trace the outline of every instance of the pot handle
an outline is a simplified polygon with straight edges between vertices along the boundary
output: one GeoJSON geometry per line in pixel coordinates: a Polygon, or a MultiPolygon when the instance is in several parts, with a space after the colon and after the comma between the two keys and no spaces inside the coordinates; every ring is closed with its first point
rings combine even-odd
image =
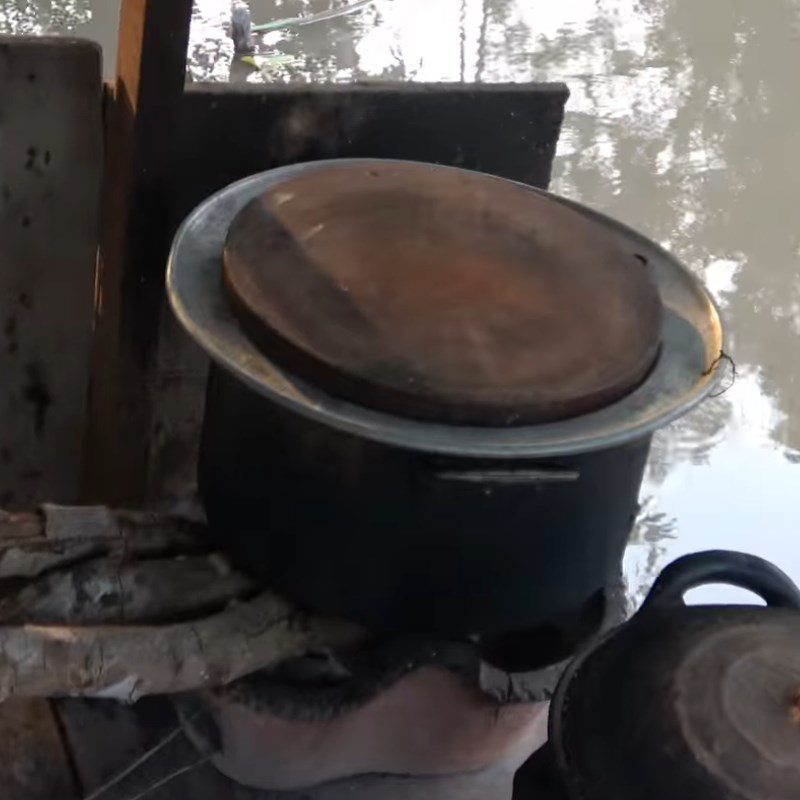
{"type": "Polygon", "coordinates": [[[800,610],[800,590],[788,576],[773,564],[759,557],[734,551],[715,550],[686,555],[669,564],[660,574],[643,603],[642,610],[666,609],[684,606],[684,594],[690,589],[713,583],[727,584],[749,590],[758,595],[771,607],[800,610]]]}
{"type": "Polygon", "coordinates": [[[573,483],[579,480],[580,474],[577,470],[549,468],[539,469],[521,469],[507,470],[474,468],[469,470],[447,470],[436,472],[437,477],[441,480],[449,482],[470,483],[485,485],[500,485],[511,486],[545,484],[562,483],[573,483]]]}

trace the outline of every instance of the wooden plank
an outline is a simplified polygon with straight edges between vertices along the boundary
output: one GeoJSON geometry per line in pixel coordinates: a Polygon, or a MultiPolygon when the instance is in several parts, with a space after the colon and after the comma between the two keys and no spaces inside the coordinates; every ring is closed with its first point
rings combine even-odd
{"type": "Polygon", "coordinates": [[[101,54],[96,44],[71,39],[0,38],[0,209],[0,330],[0,374],[0,508],[28,507],[43,499],[70,503],[77,497],[86,409],[96,254],[98,195],[101,165],[101,54]]]}
{"type": "Polygon", "coordinates": [[[50,705],[47,701],[23,701],[15,700],[4,703],[0,709],[0,747],[2,751],[0,762],[0,796],[6,800],[78,800],[78,790],[66,753],[57,722],[50,705]]]}
{"type": "MultiPolygon", "coordinates": [[[[371,84],[288,87],[194,85],[183,95],[172,167],[174,181],[170,207],[173,228],[200,201],[224,186],[247,175],[281,165],[320,158],[357,157],[395,158],[437,162],[488,172],[545,188],[548,184],[568,91],[564,84],[477,85],[371,84]]],[[[168,311],[160,319],[158,363],[149,380],[154,399],[150,432],[149,497],[182,496],[194,486],[196,451],[203,410],[207,361],[177,326],[168,311]]]]}
{"type": "MultiPolygon", "coordinates": [[[[66,740],[71,750],[79,779],[86,793],[90,793],[110,780],[175,729],[177,722],[168,702],[161,700],[143,700],[134,707],[124,706],[112,700],[93,700],[64,699],[54,701],[58,713],[62,721],[66,740]]],[[[111,792],[110,797],[120,796],[111,792]]]]}
{"type": "Polygon", "coordinates": [[[395,158],[441,163],[491,173],[545,188],[549,182],[568,92],[565,84],[377,84],[347,85],[270,86],[197,84],[189,87],[182,100],[178,136],[179,148],[174,155],[175,194],[172,210],[178,220],[209,194],[244,176],[273,167],[315,159],[358,157],[395,158]]]}
{"type": "MultiPolygon", "coordinates": [[[[57,701],[58,710],[73,754],[78,774],[87,794],[105,785],[149,751],[154,754],[102,796],[104,800],[135,797],[184,767],[194,764],[202,757],[181,732],[171,737],[178,727],[177,717],[168,698],[149,698],[127,708],[113,701],[68,699],[57,701]]],[[[209,764],[202,764],[186,772],[153,793],[153,797],[175,800],[261,800],[264,795],[234,786],[209,764]]]]}
{"type": "MultiPolygon", "coordinates": [[[[3,145],[0,149],[0,318],[3,333],[0,345],[0,506],[10,508],[28,507],[45,499],[68,502],[76,500],[85,425],[96,254],[98,199],[102,154],[101,91],[101,54],[96,44],[66,39],[0,38],[0,135],[3,145]]],[[[48,701],[11,701],[0,705],[0,742],[4,751],[0,766],[0,793],[5,800],[47,800],[78,797],[58,729],[48,701]]]]}
{"type": "Polygon", "coordinates": [[[183,92],[192,0],[122,0],[117,75],[114,94],[108,105],[106,131],[107,153],[104,185],[97,314],[92,363],[91,412],[84,470],[84,498],[116,502],[140,500],[144,492],[149,413],[147,375],[156,342],[163,287],[163,273],[170,236],[167,213],[172,177],[169,163],[175,110],[183,92]]]}

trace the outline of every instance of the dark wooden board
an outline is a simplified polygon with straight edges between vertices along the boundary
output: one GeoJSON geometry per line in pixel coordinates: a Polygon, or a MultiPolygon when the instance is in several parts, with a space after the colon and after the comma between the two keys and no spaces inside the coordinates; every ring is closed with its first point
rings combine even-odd
{"type": "MultiPolygon", "coordinates": [[[[101,92],[101,52],[95,43],[67,38],[0,36],[0,261],[0,371],[4,377],[0,391],[0,508],[29,508],[42,501],[75,502],[77,495],[85,425],[93,304],[102,145],[101,92]]],[[[80,796],[49,700],[8,700],[0,704],[0,799],[5,800],[76,800],[80,796]]]]}
{"type": "Polygon", "coordinates": [[[373,83],[346,85],[238,85],[194,84],[183,95],[173,166],[171,208],[175,224],[208,195],[245,176],[282,165],[320,159],[357,157],[392,158],[430,162],[472,169],[547,188],[569,91],[564,83],[528,84],[451,84],[373,83]]]}
{"type": "Polygon", "coordinates": [[[206,362],[178,331],[170,315],[163,313],[163,276],[170,239],[182,218],[209,194],[241,177],[276,166],[310,159],[359,156],[417,159],[476,169],[547,187],[568,91],[564,84],[491,85],[403,84],[268,86],[193,85],[183,92],[185,42],[191,14],[191,0],[161,3],[150,0],[125,0],[122,9],[118,79],[107,106],[107,158],[100,280],[102,303],[94,338],[91,419],[83,483],[85,499],[121,502],[184,492],[193,482],[197,437],[203,404],[206,362]]]}
{"type": "Polygon", "coordinates": [[[80,795],[71,770],[66,750],[50,702],[46,700],[12,700],[4,701],[0,707],[0,795],[3,800],[78,800],[80,795]]]}
{"type": "Polygon", "coordinates": [[[98,199],[102,158],[101,83],[101,55],[98,45],[85,41],[36,37],[0,37],[0,273],[0,444],[0,508],[26,508],[45,499],[55,502],[73,502],[77,495],[85,424],[96,256],[98,199]]]}
{"type": "MultiPolygon", "coordinates": [[[[183,98],[170,186],[170,224],[174,228],[192,208],[215,191],[242,177],[281,165],[322,158],[353,157],[398,158],[442,163],[483,171],[547,188],[568,93],[564,83],[504,85],[406,84],[258,86],[195,85],[188,88],[183,98]]],[[[148,408],[150,423],[149,494],[154,497],[185,492],[195,482],[196,450],[204,403],[207,361],[167,312],[160,316],[158,367],[150,373],[148,408]]],[[[126,446],[144,446],[134,440],[126,446]]]]}
{"type": "Polygon", "coordinates": [[[292,372],[336,395],[402,415],[476,425],[532,424],[565,418],[608,404],[630,392],[648,373],[659,350],[662,309],[654,280],[634,252],[626,252],[607,230],[570,208],[518,184],[465,171],[409,163],[369,160],[346,165],[324,166],[286,179],[249,204],[234,222],[226,243],[223,272],[230,300],[250,335],[268,355],[292,372]]]}
{"type": "Polygon", "coordinates": [[[185,768],[195,766],[152,792],[152,797],[180,800],[260,800],[257,795],[243,788],[235,787],[209,764],[196,764],[202,757],[181,731],[177,733],[178,721],[170,700],[162,698],[147,698],[132,706],[124,706],[115,701],[67,699],[56,702],[79,778],[87,795],[110,783],[126,769],[152,750],[153,754],[101,796],[101,800],[128,800],[161,782],[167,777],[185,768]]]}

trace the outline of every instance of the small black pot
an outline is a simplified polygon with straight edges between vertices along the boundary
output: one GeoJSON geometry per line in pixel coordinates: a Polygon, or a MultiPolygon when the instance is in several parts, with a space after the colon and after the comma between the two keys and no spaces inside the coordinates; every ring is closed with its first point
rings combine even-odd
{"type": "Polygon", "coordinates": [[[661,575],[635,618],[592,645],[574,660],[562,677],[551,707],[550,738],[559,772],[571,800],[788,800],[800,797],[800,591],[783,572],[759,558],[738,553],[719,551],[691,555],[674,562],[661,575]],[[685,606],[681,596],[694,586],[723,582],[755,591],[769,606],[685,606]]]}

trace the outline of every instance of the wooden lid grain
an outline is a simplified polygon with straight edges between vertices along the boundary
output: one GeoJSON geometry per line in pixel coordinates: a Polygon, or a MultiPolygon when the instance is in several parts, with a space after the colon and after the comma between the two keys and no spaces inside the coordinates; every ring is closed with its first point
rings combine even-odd
{"type": "Polygon", "coordinates": [[[263,352],[282,367],[335,396],[400,415],[452,423],[501,426],[556,421],[601,407],[633,391],[657,360],[663,313],[656,285],[642,259],[624,248],[599,224],[543,194],[511,182],[471,172],[414,163],[370,161],[324,166],[285,180],[246,206],[230,227],[224,254],[224,280],[240,323],[263,352]]]}

